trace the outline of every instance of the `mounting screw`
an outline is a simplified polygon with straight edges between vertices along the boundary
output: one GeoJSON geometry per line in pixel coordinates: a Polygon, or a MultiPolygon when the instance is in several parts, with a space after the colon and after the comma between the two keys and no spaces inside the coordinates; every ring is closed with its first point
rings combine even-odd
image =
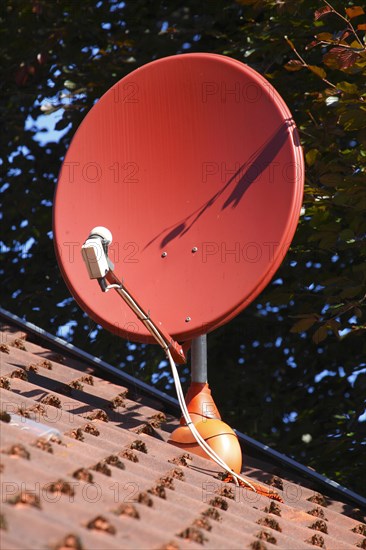
{"type": "Polygon", "coordinates": [[[185,318],[185,322],[187,323],[191,321],[191,316],[190,318],[189,316],[185,318]]]}
{"type": "Polygon", "coordinates": [[[198,248],[197,247],[193,247],[192,249],[192,253],[196,253],[198,250],[198,248]]]}
{"type": "Polygon", "coordinates": [[[167,256],[167,252],[165,250],[161,255],[162,258],[165,258],[167,256]]]}

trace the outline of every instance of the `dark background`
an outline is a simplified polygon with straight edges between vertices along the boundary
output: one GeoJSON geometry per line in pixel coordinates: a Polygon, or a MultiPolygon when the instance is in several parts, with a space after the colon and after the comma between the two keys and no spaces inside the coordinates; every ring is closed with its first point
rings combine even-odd
{"type": "MultiPolygon", "coordinates": [[[[209,335],[209,382],[225,422],[361,493],[366,493],[364,480],[366,364],[365,359],[365,205],[366,114],[364,90],[366,59],[364,43],[366,16],[350,2],[333,2],[335,12],[325,13],[326,3],[318,1],[146,1],[117,1],[10,0],[1,7],[0,48],[2,64],[0,113],[2,121],[1,142],[1,306],[8,310],[172,394],[171,377],[161,349],[127,343],[101,329],[83,313],[71,297],[59,273],[53,249],[52,230],[52,203],[59,169],[74,132],[96,100],[123,76],[150,60],[183,52],[205,51],[227,55],[243,61],[265,76],[283,96],[298,125],[306,159],[305,211],[288,254],[268,288],[235,320],[209,335]]],[[[183,369],[183,379],[189,380],[189,368],[183,369]]]]}

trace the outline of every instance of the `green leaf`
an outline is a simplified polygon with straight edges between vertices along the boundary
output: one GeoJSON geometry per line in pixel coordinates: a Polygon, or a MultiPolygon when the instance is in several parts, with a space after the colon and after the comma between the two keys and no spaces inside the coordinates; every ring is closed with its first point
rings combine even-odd
{"type": "Polygon", "coordinates": [[[45,115],[49,115],[57,111],[61,108],[61,105],[53,105],[47,102],[46,102],[41,105],[40,109],[45,115]]]}
{"type": "Polygon", "coordinates": [[[318,345],[320,343],[326,339],[328,335],[328,329],[326,325],[322,325],[315,331],[312,337],[313,342],[318,345]]]}
{"type": "Polygon", "coordinates": [[[357,85],[353,83],[350,83],[346,81],[343,81],[336,84],[337,88],[342,91],[351,95],[357,95],[359,94],[359,90],[357,85]]]}
{"type": "Polygon", "coordinates": [[[361,129],[366,127],[366,112],[360,107],[358,108],[352,108],[342,113],[339,118],[339,124],[343,126],[347,130],[356,130],[361,129]]]}
{"type": "Polygon", "coordinates": [[[307,65],[308,69],[315,74],[321,78],[326,78],[326,73],[324,69],[320,67],[313,65],[307,65]]]}
{"type": "Polygon", "coordinates": [[[360,317],[361,319],[363,314],[361,308],[357,307],[355,308],[354,308],[353,312],[356,317],[360,319],[360,317]]]}
{"type": "Polygon", "coordinates": [[[334,41],[333,36],[331,33],[325,32],[323,32],[318,34],[314,37],[319,41],[323,41],[332,42],[334,41]]]}
{"type": "Polygon", "coordinates": [[[348,241],[354,238],[354,232],[350,229],[348,228],[340,232],[339,236],[342,240],[347,241],[348,241]]]}
{"type": "Polygon", "coordinates": [[[332,319],[327,322],[327,327],[331,330],[332,330],[336,337],[339,338],[339,330],[341,326],[341,323],[338,321],[334,319],[332,319]]]}
{"type": "Polygon", "coordinates": [[[355,382],[355,386],[359,389],[364,390],[362,391],[366,390],[366,374],[364,373],[359,373],[357,377],[355,382]]]}
{"type": "Polygon", "coordinates": [[[319,179],[322,184],[327,186],[328,187],[338,187],[343,181],[343,175],[337,172],[332,172],[334,173],[327,173],[322,175],[319,179]]]}
{"type": "Polygon", "coordinates": [[[70,89],[68,90],[73,90],[77,88],[77,84],[74,82],[70,80],[65,80],[64,84],[65,88],[70,89]]]}
{"type": "Polygon", "coordinates": [[[344,299],[345,298],[353,298],[357,296],[364,291],[364,286],[362,285],[358,285],[360,286],[350,286],[345,288],[340,292],[339,296],[344,299]]]}
{"type": "Polygon", "coordinates": [[[311,149],[305,154],[306,161],[309,167],[314,165],[315,162],[319,155],[319,153],[318,149],[313,148],[315,149],[311,149]]]}
{"type": "Polygon", "coordinates": [[[344,307],[345,305],[342,301],[341,303],[333,305],[330,306],[330,309],[334,310],[339,309],[344,307]]]}
{"type": "Polygon", "coordinates": [[[65,117],[63,118],[62,118],[57,122],[55,126],[55,130],[59,131],[67,127],[70,123],[70,121],[65,117]]]}
{"type": "Polygon", "coordinates": [[[291,328],[290,331],[292,333],[300,333],[305,331],[312,327],[318,319],[317,316],[314,315],[310,317],[303,318],[295,323],[291,328]]]}

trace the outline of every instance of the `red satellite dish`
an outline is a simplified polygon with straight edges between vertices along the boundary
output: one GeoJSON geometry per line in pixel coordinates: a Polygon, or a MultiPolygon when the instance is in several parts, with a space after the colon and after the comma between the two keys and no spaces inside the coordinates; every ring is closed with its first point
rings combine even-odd
{"type": "Polygon", "coordinates": [[[56,193],[54,213],[54,232],[57,255],[64,278],[78,303],[90,316],[107,329],[125,338],[142,342],[158,342],[167,353],[183,417],[168,441],[176,446],[209,457],[227,472],[232,479],[272,498],[281,499],[240,476],[242,461],[241,449],[235,434],[221,419],[208,387],[205,334],[230,320],[255,298],[268,283],[284,257],[296,228],[302,199],[304,172],[302,152],[291,115],[282,99],[268,82],[253,70],[238,61],[219,55],[202,53],[179,55],[152,62],[134,71],[109,90],[89,112],[75,136],[64,161],[56,193]],[[192,340],[191,367],[191,385],[184,400],[176,364],[186,361],[183,347],[177,341],[184,342],[192,340]],[[101,292],[93,279],[97,279],[102,290],[115,289],[115,293],[101,292]]]}
{"type": "Polygon", "coordinates": [[[103,294],[95,283],[88,278],[80,250],[92,226],[105,226],[112,232],[114,240],[108,251],[116,272],[151,313],[176,340],[186,341],[211,331],[233,318],[264,289],[281,263],[295,231],[301,206],[304,176],[303,158],[294,122],[285,102],[263,77],[241,62],[216,54],[196,53],[168,57],[150,63],[132,72],[109,90],[88,113],[73,139],[63,164],[56,192],[54,214],[54,234],[58,260],[69,289],[81,307],[97,322],[107,329],[127,339],[142,342],[154,341],[144,325],[115,293],[103,294]]]}

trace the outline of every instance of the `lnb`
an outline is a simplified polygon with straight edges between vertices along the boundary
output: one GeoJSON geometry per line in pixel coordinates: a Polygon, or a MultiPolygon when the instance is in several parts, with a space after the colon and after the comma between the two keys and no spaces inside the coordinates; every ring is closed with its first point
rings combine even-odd
{"type": "Polygon", "coordinates": [[[99,237],[107,243],[108,245],[112,243],[112,233],[106,228],[102,226],[98,226],[96,227],[95,227],[91,230],[88,238],[99,237]]]}
{"type": "Polygon", "coordinates": [[[81,248],[82,256],[87,268],[90,279],[100,279],[104,278],[110,269],[110,266],[108,261],[107,248],[112,241],[112,234],[106,227],[98,226],[91,230],[87,239],[81,248]]]}

